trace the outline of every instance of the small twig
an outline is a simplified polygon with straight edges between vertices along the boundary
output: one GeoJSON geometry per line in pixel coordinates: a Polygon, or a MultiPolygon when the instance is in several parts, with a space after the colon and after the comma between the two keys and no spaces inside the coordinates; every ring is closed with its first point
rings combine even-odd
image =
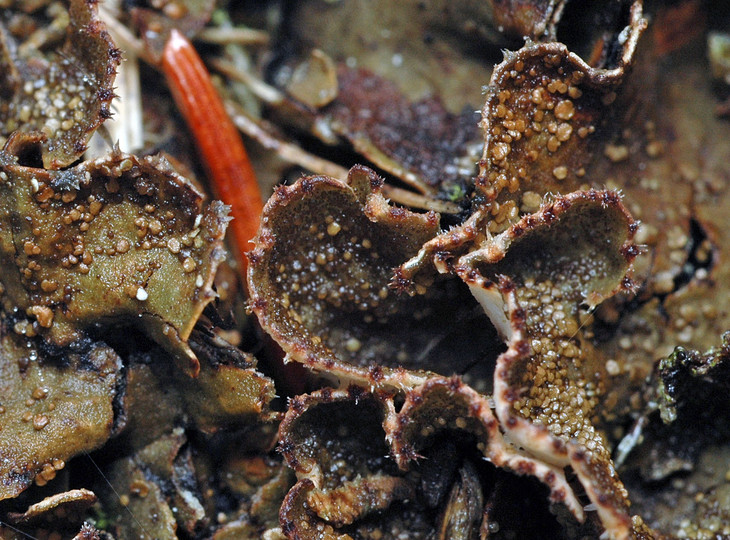
{"type": "Polygon", "coordinates": [[[246,45],[267,45],[270,41],[270,37],[267,32],[243,27],[206,27],[199,32],[194,39],[209,43],[223,45],[233,44],[246,45]]]}
{"type": "Polygon", "coordinates": [[[404,189],[384,184],[383,189],[384,195],[397,203],[415,208],[430,210],[441,213],[456,214],[460,212],[461,208],[455,203],[434,198],[404,189]]]}
{"type": "Polygon", "coordinates": [[[233,64],[227,61],[219,59],[211,59],[209,62],[210,66],[229,78],[243,83],[248,86],[257,97],[268,104],[273,105],[280,104],[284,99],[283,94],[277,89],[251,74],[250,72],[237,69],[233,64]]]}
{"type": "Polygon", "coordinates": [[[316,174],[322,174],[341,179],[346,178],[348,173],[347,169],[337,164],[307,152],[296,145],[279,139],[264,128],[259,121],[253,119],[238,105],[228,100],[225,104],[229,115],[238,129],[248,136],[255,140],[265,148],[275,151],[283,160],[301,167],[316,174]]]}
{"type": "Polygon", "coordinates": [[[614,461],[616,468],[621,467],[630,453],[640,442],[643,433],[643,429],[648,425],[648,417],[643,415],[637,419],[630,430],[622,439],[618,445],[616,451],[616,455],[614,461]]]}

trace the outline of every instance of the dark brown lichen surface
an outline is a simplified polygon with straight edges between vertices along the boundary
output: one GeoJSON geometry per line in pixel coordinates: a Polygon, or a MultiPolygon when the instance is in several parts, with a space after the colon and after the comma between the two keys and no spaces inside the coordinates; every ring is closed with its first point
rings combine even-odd
{"type": "Polygon", "coordinates": [[[390,82],[362,69],[356,70],[343,67],[338,72],[339,93],[337,99],[321,112],[334,131],[349,140],[356,151],[421,192],[456,198],[455,194],[468,191],[467,181],[474,175],[475,148],[479,146],[479,131],[476,123],[477,115],[472,112],[465,112],[458,115],[450,114],[439,100],[432,98],[412,103],[390,82]]]}
{"type": "Polygon", "coordinates": [[[610,523],[616,512],[625,512],[627,506],[625,490],[616,477],[610,462],[610,450],[594,426],[593,414],[604,391],[602,358],[596,356],[591,345],[581,337],[580,307],[595,305],[624,285],[624,278],[637,249],[630,242],[634,228],[632,220],[611,192],[576,193],[546,203],[536,215],[527,217],[477,250],[461,258],[455,267],[508,339],[509,349],[497,361],[494,386],[497,415],[511,438],[549,463],[560,465],[572,464],[591,499],[598,507],[606,527],[630,527],[627,515],[617,518],[622,525],[610,523]]]}

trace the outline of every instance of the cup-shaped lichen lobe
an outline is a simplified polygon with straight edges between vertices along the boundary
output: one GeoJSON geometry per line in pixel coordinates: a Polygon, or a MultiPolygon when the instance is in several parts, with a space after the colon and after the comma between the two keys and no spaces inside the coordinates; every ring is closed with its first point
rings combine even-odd
{"type": "Polygon", "coordinates": [[[15,131],[43,133],[44,137],[41,143],[41,160],[45,168],[58,169],[70,165],[82,155],[92,134],[111,114],[111,102],[114,97],[114,82],[121,55],[99,17],[96,3],[83,0],[72,0],[67,7],[51,9],[56,18],[50,28],[36,28],[36,32],[27,32],[37,24],[31,17],[20,23],[28,14],[21,5],[5,7],[3,26],[7,28],[0,39],[0,64],[4,67],[1,86],[4,105],[0,111],[0,143],[4,144],[8,137],[15,131]],[[56,43],[60,37],[66,37],[63,44],[56,43]]]}
{"type": "Polygon", "coordinates": [[[211,285],[216,268],[223,258],[222,240],[228,219],[226,207],[217,202],[203,209],[202,195],[188,180],[176,173],[164,159],[156,157],[139,158],[117,152],[109,156],[62,171],[49,171],[19,164],[17,158],[36,143],[31,136],[14,136],[2,152],[3,174],[9,179],[0,186],[3,196],[3,251],[18,254],[4,258],[6,299],[35,318],[38,329],[56,344],[69,344],[86,327],[116,320],[136,324],[141,313],[147,324],[143,325],[153,337],[190,360],[192,373],[196,371],[194,357],[185,342],[202,310],[213,298],[211,285]]]}
{"type": "Polygon", "coordinates": [[[290,466],[301,475],[312,478],[318,487],[324,489],[337,487],[341,482],[354,479],[359,475],[366,476],[377,471],[395,472],[397,468],[390,458],[383,426],[383,422],[387,413],[387,397],[381,398],[364,393],[361,388],[351,387],[351,391],[334,391],[327,389],[310,396],[301,396],[294,398],[280,429],[280,449],[290,466]],[[350,422],[351,418],[357,418],[357,428],[350,422]]]}
{"type": "MultiPolygon", "coordinates": [[[[475,318],[474,304],[464,287],[452,278],[416,285],[413,295],[399,294],[389,288],[394,268],[415,254],[423,243],[438,232],[438,222],[433,214],[418,214],[388,204],[380,193],[380,179],[367,169],[357,166],[351,172],[347,184],[327,177],[308,177],[278,191],[266,207],[262,228],[251,256],[249,279],[253,309],[291,357],[318,370],[334,373],[338,371],[367,379],[368,367],[379,366],[453,372],[449,362],[466,366],[470,361],[458,358],[456,352],[464,348],[444,346],[475,318]]],[[[478,339],[480,349],[497,348],[493,334],[487,332],[478,339]]]]}

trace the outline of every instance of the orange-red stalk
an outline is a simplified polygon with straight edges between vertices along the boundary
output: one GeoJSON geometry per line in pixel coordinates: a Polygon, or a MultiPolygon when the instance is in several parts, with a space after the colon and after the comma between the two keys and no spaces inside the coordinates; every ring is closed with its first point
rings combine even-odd
{"type": "Polygon", "coordinates": [[[232,123],[201,59],[188,39],[177,30],[173,30],[164,48],[161,65],[176,104],[186,121],[193,135],[217,197],[230,206],[233,219],[230,226],[237,248],[241,274],[245,284],[246,260],[244,254],[258,229],[263,203],[255,174],[236,127],[232,123]]]}
{"type": "MultiPolygon", "coordinates": [[[[177,30],[173,30],[164,48],[161,66],[177,106],[183,115],[193,135],[217,197],[231,207],[231,214],[234,218],[229,229],[233,232],[242,279],[245,287],[247,260],[244,254],[257,232],[263,207],[263,202],[255,174],[237,129],[230,119],[202,61],[189,40],[177,30]]],[[[280,391],[302,393],[307,377],[303,367],[297,364],[283,365],[283,352],[273,340],[267,339],[266,343],[280,391]]]]}

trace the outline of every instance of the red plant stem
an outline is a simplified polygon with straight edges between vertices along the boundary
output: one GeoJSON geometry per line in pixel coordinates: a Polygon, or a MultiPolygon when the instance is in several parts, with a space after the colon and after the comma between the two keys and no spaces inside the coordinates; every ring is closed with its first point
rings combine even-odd
{"type": "MultiPolygon", "coordinates": [[[[173,30],[164,48],[161,66],[176,104],[183,115],[193,135],[217,197],[230,206],[233,219],[231,226],[237,248],[237,253],[243,285],[247,284],[246,276],[247,259],[244,254],[258,230],[263,203],[255,174],[237,129],[225,110],[224,104],[211,81],[210,76],[201,59],[188,39],[177,30],[173,30]]],[[[284,365],[283,360],[284,353],[273,340],[267,339],[266,345],[279,386],[284,392],[303,393],[307,377],[303,366],[296,364],[284,365]]]]}
{"type": "Polygon", "coordinates": [[[255,174],[237,129],[226,112],[222,101],[211,80],[210,76],[201,59],[188,39],[177,30],[172,30],[163,52],[161,65],[176,104],[186,121],[193,135],[217,197],[230,206],[233,219],[230,226],[238,249],[237,253],[244,284],[246,272],[246,260],[244,253],[257,232],[263,204],[255,174]]]}

